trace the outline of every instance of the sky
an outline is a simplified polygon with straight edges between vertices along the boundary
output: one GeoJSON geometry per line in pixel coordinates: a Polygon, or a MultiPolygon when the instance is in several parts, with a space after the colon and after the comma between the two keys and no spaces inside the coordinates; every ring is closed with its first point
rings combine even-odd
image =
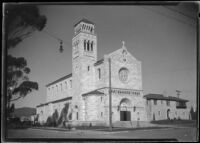
{"type": "Polygon", "coordinates": [[[29,75],[29,79],[33,81],[37,81],[39,85],[39,90],[31,93],[24,98],[14,102],[16,108],[25,107],[35,107],[40,104],[46,102],[46,85],[51,82],[71,73],[72,69],[72,39],[74,35],[74,31],[73,27],[76,22],[83,18],[85,18],[95,23],[95,32],[97,35],[97,47],[98,59],[102,59],[105,54],[108,54],[122,47],[122,41],[125,41],[125,45],[127,49],[134,57],[142,62],[142,78],[144,94],[152,93],[163,94],[170,96],[176,96],[176,90],[182,91],[180,97],[186,99],[190,100],[190,103],[195,106],[196,100],[196,33],[195,14],[192,7],[187,4],[182,4],[178,6],[142,6],[126,5],[124,6],[116,5],[40,5],[39,7],[41,14],[47,16],[47,23],[45,28],[40,32],[36,31],[13,49],[9,49],[8,53],[17,57],[24,57],[27,61],[28,65],[31,69],[31,73],[29,75]],[[63,40],[63,53],[59,53],[59,42],[55,37],[63,40]]]}

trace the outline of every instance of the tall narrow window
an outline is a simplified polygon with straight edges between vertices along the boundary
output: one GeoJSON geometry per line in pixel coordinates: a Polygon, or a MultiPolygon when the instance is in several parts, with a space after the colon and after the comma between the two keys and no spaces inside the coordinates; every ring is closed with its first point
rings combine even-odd
{"type": "Polygon", "coordinates": [[[93,51],[93,40],[91,43],[91,51],[93,51]]]}
{"type": "Polygon", "coordinates": [[[56,85],[56,89],[58,93],[58,85],[56,85]]]}
{"type": "Polygon", "coordinates": [[[67,90],[67,81],[65,81],[65,87],[67,90]]]}
{"type": "Polygon", "coordinates": [[[70,80],[70,88],[72,88],[72,80],[70,80]]]}
{"type": "Polygon", "coordinates": [[[77,113],[77,121],[78,119],[78,111],[77,113]]]}
{"type": "Polygon", "coordinates": [[[84,40],[84,49],[86,52],[86,40],[84,40]]]}
{"type": "Polygon", "coordinates": [[[87,45],[87,51],[91,50],[90,49],[90,44],[88,40],[87,45]]]}
{"type": "Polygon", "coordinates": [[[88,72],[90,70],[90,66],[88,66],[87,68],[88,72]]]}
{"type": "Polygon", "coordinates": [[[98,68],[98,77],[100,80],[101,76],[101,70],[102,69],[98,68]]]}
{"type": "Polygon", "coordinates": [[[62,92],[62,83],[60,84],[61,90],[62,92]]]}
{"type": "Polygon", "coordinates": [[[157,100],[154,100],[154,105],[157,105],[157,100]]]}

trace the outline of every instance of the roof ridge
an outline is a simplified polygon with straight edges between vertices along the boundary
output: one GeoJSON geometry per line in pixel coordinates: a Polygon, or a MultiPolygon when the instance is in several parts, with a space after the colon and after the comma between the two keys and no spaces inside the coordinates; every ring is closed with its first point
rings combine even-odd
{"type": "Polygon", "coordinates": [[[72,76],[72,73],[69,74],[64,76],[54,81],[53,81],[46,85],[46,87],[47,87],[53,84],[68,78],[72,76]]]}

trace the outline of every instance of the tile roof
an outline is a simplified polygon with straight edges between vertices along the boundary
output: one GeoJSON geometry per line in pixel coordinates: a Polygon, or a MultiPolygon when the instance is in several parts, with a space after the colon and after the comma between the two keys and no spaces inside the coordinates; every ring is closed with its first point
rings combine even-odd
{"type": "Polygon", "coordinates": [[[103,58],[99,60],[95,63],[94,62],[94,66],[96,66],[104,62],[104,59],[103,58]]]}
{"type": "Polygon", "coordinates": [[[90,24],[94,24],[94,23],[84,18],[83,18],[75,24],[74,27],[78,25],[80,22],[84,22],[90,24]]]}
{"type": "Polygon", "coordinates": [[[46,105],[48,105],[50,103],[55,103],[68,100],[72,99],[72,97],[68,97],[64,98],[52,101],[42,104],[41,104],[35,107],[40,107],[46,105]]]}
{"type": "Polygon", "coordinates": [[[46,87],[47,87],[61,81],[70,77],[72,77],[72,73],[70,74],[69,74],[56,80],[57,81],[54,81],[46,85],[46,87]]]}
{"type": "Polygon", "coordinates": [[[166,97],[162,96],[164,95],[158,94],[146,94],[148,95],[144,95],[144,98],[148,99],[152,99],[163,100],[178,101],[188,102],[188,100],[183,99],[175,97],[170,96],[166,97]]]}
{"type": "Polygon", "coordinates": [[[81,95],[83,96],[95,94],[104,94],[104,93],[97,90],[94,90],[87,93],[81,95]]]}

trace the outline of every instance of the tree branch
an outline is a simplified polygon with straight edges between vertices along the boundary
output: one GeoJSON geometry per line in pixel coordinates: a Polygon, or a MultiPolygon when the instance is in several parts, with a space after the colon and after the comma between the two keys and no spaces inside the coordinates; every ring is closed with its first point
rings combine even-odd
{"type": "Polygon", "coordinates": [[[15,101],[21,98],[22,98],[22,96],[18,96],[20,97],[10,100],[9,102],[15,101]]]}

